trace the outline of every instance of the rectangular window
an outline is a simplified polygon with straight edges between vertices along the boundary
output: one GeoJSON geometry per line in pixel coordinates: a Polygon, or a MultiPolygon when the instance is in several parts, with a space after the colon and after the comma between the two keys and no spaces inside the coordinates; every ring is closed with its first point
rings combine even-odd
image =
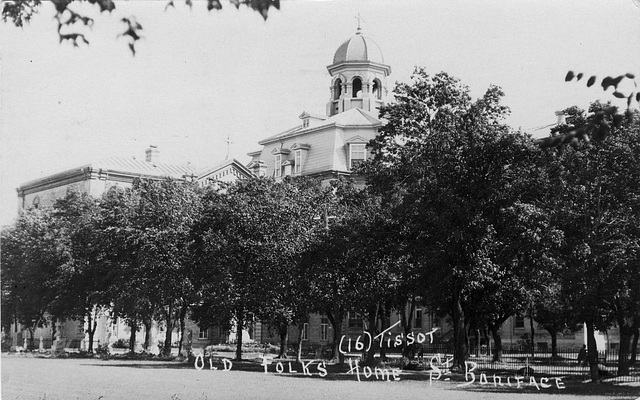
{"type": "Polygon", "coordinates": [[[417,328],[422,328],[422,322],[423,310],[421,309],[417,309],[415,310],[414,327],[417,328]]]}
{"type": "Polygon", "coordinates": [[[524,317],[520,316],[516,316],[515,319],[515,328],[524,328],[524,317]]]}
{"type": "Polygon", "coordinates": [[[208,329],[204,329],[200,328],[199,329],[198,339],[208,339],[208,329]]]}
{"type": "Polygon", "coordinates": [[[434,314],[432,312],[431,316],[432,326],[435,327],[440,327],[440,321],[438,317],[434,314]]]}
{"type": "Polygon", "coordinates": [[[324,317],[322,317],[321,320],[321,341],[327,341],[328,339],[328,330],[329,322],[328,318],[324,317]]]}
{"type": "Polygon", "coordinates": [[[302,150],[296,150],[295,153],[295,161],[294,159],[295,167],[294,172],[297,174],[301,172],[301,168],[302,164],[301,160],[302,158],[302,150]]]}
{"type": "Polygon", "coordinates": [[[79,322],[78,329],[77,333],[80,334],[85,334],[84,323],[85,322],[81,322],[80,324],[79,322]]]}
{"type": "Polygon", "coordinates": [[[277,177],[281,177],[282,175],[282,158],[281,154],[277,154],[276,156],[275,154],[274,165],[274,176],[277,177]]]}
{"type": "Polygon", "coordinates": [[[349,313],[348,316],[348,327],[351,328],[362,328],[363,326],[363,322],[361,317],[356,313],[349,313]]]}
{"type": "Polygon", "coordinates": [[[350,144],[350,169],[356,168],[355,167],[366,160],[366,144],[350,144]]]}
{"type": "Polygon", "coordinates": [[[308,340],[309,326],[308,322],[303,324],[302,336],[302,340],[308,340]]]}
{"type": "Polygon", "coordinates": [[[228,339],[229,333],[230,332],[221,327],[219,327],[218,337],[222,339],[228,339]]]}

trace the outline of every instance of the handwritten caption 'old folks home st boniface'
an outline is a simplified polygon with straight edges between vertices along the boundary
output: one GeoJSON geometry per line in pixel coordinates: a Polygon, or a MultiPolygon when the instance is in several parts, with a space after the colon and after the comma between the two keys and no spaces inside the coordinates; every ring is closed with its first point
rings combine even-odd
{"type": "MultiPolygon", "coordinates": [[[[484,373],[477,375],[476,370],[478,364],[471,361],[465,361],[465,382],[459,386],[468,386],[474,384],[490,386],[521,389],[525,387],[534,387],[538,390],[552,388],[565,389],[564,382],[559,378],[511,376],[488,375],[484,373]]],[[[372,338],[370,332],[365,332],[356,338],[355,342],[343,335],[340,341],[339,351],[346,355],[352,351],[369,351],[373,342],[378,340],[381,346],[385,340],[388,348],[401,346],[404,338],[403,334],[392,336],[389,331],[401,322],[398,322],[372,338]],[[364,336],[365,340],[360,340],[364,336]]],[[[292,362],[273,361],[269,358],[262,356],[261,366],[263,366],[265,374],[273,373],[282,374],[301,374],[307,376],[316,375],[323,378],[328,376],[326,365],[325,361],[312,360],[307,362],[296,362],[300,367],[294,367],[292,362]]],[[[348,359],[349,369],[346,375],[354,375],[358,381],[366,380],[401,381],[399,368],[386,368],[365,366],[361,367],[358,360],[348,359]]],[[[445,376],[450,374],[449,369],[452,365],[453,358],[440,354],[435,354],[429,361],[429,382],[442,380],[449,381],[445,376]]],[[[408,333],[407,338],[407,346],[416,343],[421,344],[429,338],[431,344],[437,328],[425,333],[408,333]]],[[[206,365],[204,355],[200,354],[195,357],[194,365],[197,370],[203,370],[206,365]]],[[[230,359],[222,358],[222,371],[232,371],[233,363],[230,359]]],[[[214,366],[213,357],[208,357],[209,370],[219,370],[218,366],[214,366]]]]}

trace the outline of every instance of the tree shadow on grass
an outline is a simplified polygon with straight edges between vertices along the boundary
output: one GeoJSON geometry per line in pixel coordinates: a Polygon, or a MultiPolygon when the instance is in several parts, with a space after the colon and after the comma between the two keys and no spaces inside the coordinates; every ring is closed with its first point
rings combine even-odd
{"type": "Polygon", "coordinates": [[[88,366],[109,367],[121,367],[139,369],[194,369],[193,364],[180,363],[176,362],[147,362],[143,363],[137,362],[130,362],[126,363],[119,361],[114,361],[116,362],[106,360],[106,361],[87,364],[84,364],[88,366]]]}

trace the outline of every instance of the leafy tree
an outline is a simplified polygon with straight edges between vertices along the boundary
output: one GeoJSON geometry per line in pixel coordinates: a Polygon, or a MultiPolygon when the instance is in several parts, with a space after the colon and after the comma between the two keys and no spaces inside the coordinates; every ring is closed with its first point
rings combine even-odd
{"type": "Polygon", "coordinates": [[[53,212],[56,233],[58,241],[58,251],[64,255],[64,261],[59,267],[59,274],[56,286],[59,294],[48,311],[54,316],[67,319],[87,319],[87,331],[89,335],[88,352],[93,351],[93,339],[97,326],[96,311],[109,304],[108,300],[104,296],[106,286],[104,265],[101,261],[107,249],[99,245],[98,226],[99,210],[97,201],[88,194],[75,188],[70,188],[65,196],[54,203],[53,212]]]}
{"type": "Polygon", "coordinates": [[[483,97],[474,102],[470,100],[467,87],[445,73],[430,76],[422,69],[415,69],[411,84],[398,84],[394,91],[396,103],[383,108],[380,116],[388,121],[371,145],[374,156],[368,171],[369,183],[382,192],[398,194],[402,198],[397,213],[407,226],[405,237],[416,261],[430,281],[424,294],[428,303],[452,315],[455,349],[455,365],[462,368],[468,356],[467,313],[464,308],[469,302],[471,292],[485,287],[489,281],[499,282],[500,272],[504,269],[497,255],[500,249],[496,231],[500,224],[500,211],[514,203],[517,194],[511,188],[518,175],[529,167],[532,141],[524,135],[512,133],[501,121],[508,111],[500,102],[502,91],[496,87],[490,87],[483,97]]]}
{"type": "Polygon", "coordinates": [[[187,311],[195,301],[190,249],[193,241],[191,233],[201,211],[200,197],[196,195],[196,184],[178,182],[170,180],[153,181],[149,180],[135,180],[132,188],[124,190],[114,188],[105,194],[101,205],[103,241],[112,247],[105,261],[109,265],[108,272],[113,278],[110,283],[109,294],[113,306],[114,316],[124,317],[131,328],[133,337],[139,323],[144,323],[146,330],[145,347],[148,347],[152,316],[166,324],[166,336],[162,353],[168,355],[171,351],[173,330],[176,323],[183,329],[187,311]]]}
{"type": "Polygon", "coordinates": [[[191,260],[190,247],[192,242],[191,231],[201,212],[199,197],[195,195],[195,184],[177,182],[169,180],[157,181],[141,180],[134,183],[134,190],[139,191],[139,202],[136,207],[133,238],[138,244],[137,254],[140,268],[135,280],[150,294],[150,303],[157,305],[158,316],[166,323],[166,335],[163,352],[166,356],[170,354],[172,343],[172,333],[177,314],[181,326],[185,313],[180,312],[191,305],[193,290],[193,283],[189,278],[189,273],[191,260]]]}
{"type": "Polygon", "coordinates": [[[312,266],[312,295],[315,300],[315,310],[327,316],[333,328],[332,350],[331,357],[340,363],[344,363],[344,356],[339,350],[340,340],[343,334],[343,322],[348,312],[353,312],[368,319],[367,329],[373,332],[376,328],[377,296],[383,297],[384,288],[380,280],[386,273],[379,268],[383,261],[374,256],[375,240],[375,231],[371,230],[373,221],[372,217],[377,209],[365,192],[351,181],[338,180],[331,182],[332,198],[326,204],[324,210],[318,210],[325,225],[324,233],[306,255],[306,263],[312,266]]]}
{"type": "MultiPolygon", "coordinates": [[[[92,27],[94,23],[93,19],[74,8],[74,3],[87,3],[97,6],[101,12],[107,12],[111,13],[116,9],[117,3],[113,0],[51,0],[55,8],[55,18],[58,24],[57,31],[60,41],[70,41],[74,47],[78,47],[80,43],[89,44],[87,37],[82,31],[82,27],[92,27]]],[[[20,27],[29,22],[35,12],[36,14],[42,5],[42,0],[2,0],[2,17],[5,22],[10,21],[15,25],[20,27]]],[[[281,0],[229,0],[229,3],[238,8],[243,5],[261,14],[263,18],[267,20],[269,9],[273,7],[279,9],[281,0]]],[[[133,17],[124,17],[120,20],[125,24],[126,28],[121,35],[129,38],[128,44],[133,55],[135,55],[135,44],[142,36],[143,26],[133,17]]],[[[207,0],[207,10],[221,10],[223,6],[220,0],[207,0]]],[[[174,0],[166,2],[165,10],[174,6],[174,0]]],[[[184,0],[186,6],[193,7],[193,0],[184,0]]]]}
{"type": "Polygon", "coordinates": [[[277,327],[280,337],[280,358],[285,356],[288,326],[297,324],[298,330],[296,360],[301,361],[303,323],[308,321],[310,313],[314,310],[315,303],[312,294],[312,275],[311,264],[306,262],[305,255],[323,231],[316,220],[319,205],[326,204],[331,191],[321,186],[319,181],[306,178],[286,178],[277,185],[277,189],[283,192],[283,196],[278,205],[280,217],[279,225],[287,231],[276,245],[281,248],[279,259],[270,266],[272,271],[263,284],[268,286],[270,292],[266,296],[263,307],[258,315],[262,322],[277,327]]]}
{"type": "MultiPolygon", "coordinates": [[[[619,374],[628,372],[628,347],[638,312],[637,259],[640,177],[637,167],[640,155],[638,144],[638,116],[633,116],[626,123],[615,129],[599,141],[581,141],[573,147],[567,147],[549,166],[557,191],[557,200],[548,205],[556,226],[564,232],[564,269],[562,275],[562,289],[567,300],[573,307],[573,314],[587,325],[588,355],[592,380],[599,380],[596,355],[597,351],[594,333],[596,329],[605,330],[616,320],[621,330],[621,348],[619,374]]],[[[597,117],[607,104],[593,103],[586,121],[587,125],[597,117]]]]}
{"type": "Polygon", "coordinates": [[[557,335],[567,330],[574,331],[580,329],[573,317],[572,319],[572,307],[562,295],[563,291],[560,280],[551,280],[542,286],[539,294],[534,301],[534,320],[546,330],[547,330],[551,337],[551,341],[552,361],[559,358],[557,350],[557,335]]]}
{"type": "Polygon", "coordinates": [[[237,343],[236,358],[241,360],[242,350],[242,334],[249,312],[257,317],[282,323],[304,317],[297,305],[302,304],[304,299],[294,300],[300,294],[300,273],[294,270],[300,266],[296,254],[303,249],[308,237],[314,197],[309,194],[314,192],[310,184],[302,182],[298,185],[287,179],[280,183],[264,178],[250,178],[221,187],[222,193],[213,188],[206,193],[204,213],[198,228],[200,240],[194,243],[198,256],[197,271],[202,280],[201,302],[193,316],[202,324],[218,323],[229,324],[231,318],[235,326],[237,343]],[[295,272],[289,277],[288,272],[295,272]]]}
{"type": "Polygon", "coordinates": [[[156,312],[156,306],[153,302],[153,288],[149,287],[145,280],[138,279],[142,267],[138,256],[139,248],[136,238],[136,229],[135,222],[137,207],[140,201],[140,192],[132,189],[124,189],[114,186],[103,194],[100,205],[101,216],[99,226],[101,244],[109,249],[103,260],[105,267],[105,279],[108,285],[105,289],[105,296],[110,300],[112,317],[124,319],[131,328],[130,351],[134,350],[136,333],[140,324],[144,325],[145,329],[144,349],[148,351],[150,343],[150,336],[153,318],[156,312]]]}
{"type": "Polygon", "coordinates": [[[20,213],[14,226],[2,230],[2,291],[3,325],[13,322],[25,325],[30,334],[30,348],[34,348],[34,330],[47,324],[47,314],[59,294],[57,284],[59,277],[60,254],[57,248],[57,237],[51,209],[30,209],[20,213]],[[6,310],[10,310],[11,316],[8,320],[3,319],[7,316],[6,310]]]}

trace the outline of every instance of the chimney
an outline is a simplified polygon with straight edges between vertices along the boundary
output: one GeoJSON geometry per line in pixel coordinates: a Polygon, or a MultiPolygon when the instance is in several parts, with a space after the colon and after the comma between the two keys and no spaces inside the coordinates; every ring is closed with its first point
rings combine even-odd
{"type": "Polygon", "coordinates": [[[566,124],[566,117],[563,111],[556,111],[555,114],[557,117],[557,125],[566,124]]]}
{"type": "Polygon", "coordinates": [[[148,149],[146,149],[146,161],[149,162],[157,162],[159,158],[159,151],[157,145],[150,145],[148,149]]]}

